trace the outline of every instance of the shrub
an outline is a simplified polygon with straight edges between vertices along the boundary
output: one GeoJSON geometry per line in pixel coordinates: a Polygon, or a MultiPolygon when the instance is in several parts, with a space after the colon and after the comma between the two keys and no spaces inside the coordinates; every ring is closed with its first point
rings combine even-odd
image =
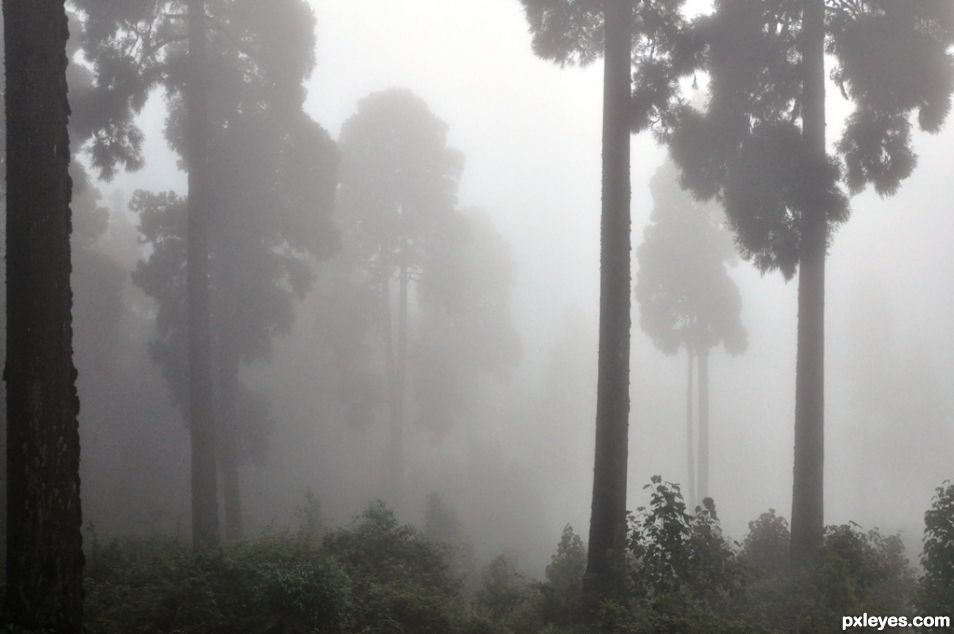
{"type": "Polygon", "coordinates": [[[936,489],[931,508],[925,514],[925,527],[921,560],[924,573],[918,585],[916,601],[917,607],[923,615],[954,615],[954,484],[947,482],[936,489]]]}

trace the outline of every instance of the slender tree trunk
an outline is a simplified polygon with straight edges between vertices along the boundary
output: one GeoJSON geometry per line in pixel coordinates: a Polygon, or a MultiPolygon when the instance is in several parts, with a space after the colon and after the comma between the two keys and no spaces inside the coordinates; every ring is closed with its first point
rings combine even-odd
{"type": "Polygon", "coordinates": [[[686,349],[687,353],[687,380],[686,403],[686,431],[687,453],[688,477],[688,497],[690,508],[695,509],[697,503],[696,492],[696,470],[694,446],[695,442],[693,426],[693,399],[694,393],[693,379],[694,357],[691,347],[687,345],[686,349]]]}
{"type": "Polygon", "coordinates": [[[398,403],[400,399],[399,395],[394,344],[394,336],[391,309],[391,286],[389,277],[385,276],[382,285],[382,336],[384,349],[385,373],[387,378],[388,396],[389,430],[391,435],[388,450],[388,476],[390,480],[388,487],[392,502],[396,502],[400,494],[401,485],[397,478],[401,472],[403,459],[401,438],[397,433],[401,416],[398,403]]]}
{"type": "Polygon", "coordinates": [[[222,350],[219,356],[220,365],[219,374],[218,398],[215,403],[218,435],[220,442],[219,458],[221,466],[225,529],[226,538],[233,541],[242,539],[244,535],[239,468],[236,397],[238,388],[239,359],[233,348],[222,350]]]}
{"type": "Polygon", "coordinates": [[[199,548],[217,545],[219,538],[215,434],[212,401],[209,265],[208,251],[209,239],[209,195],[207,183],[208,139],[207,121],[208,113],[205,9],[203,0],[188,0],[189,81],[186,88],[188,189],[187,272],[189,390],[189,416],[191,439],[192,533],[194,547],[199,548]]]}
{"type": "Polygon", "coordinates": [[[625,545],[627,470],[628,456],[631,262],[630,177],[630,129],[628,117],[631,103],[631,26],[633,0],[604,0],[605,37],[604,76],[601,239],[600,320],[594,476],[587,566],[584,578],[584,591],[591,615],[599,599],[615,596],[622,590],[622,556],[625,545]]]}
{"type": "Polygon", "coordinates": [[[84,558],[82,550],[79,463],[78,397],[75,386],[76,372],[72,361],[70,211],[71,190],[68,121],[70,115],[66,83],[68,24],[63,0],[3,0],[6,72],[7,163],[7,357],[6,364],[8,440],[7,473],[8,492],[5,621],[25,629],[72,633],[82,631],[84,558]]]}
{"type": "Polygon", "coordinates": [[[408,296],[409,274],[405,239],[402,234],[402,240],[400,254],[397,345],[395,387],[395,415],[392,431],[392,441],[395,454],[394,475],[394,484],[397,490],[396,504],[400,502],[404,484],[404,447],[405,401],[407,362],[408,296]]]}
{"type": "Polygon", "coordinates": [[[709,404],[708,359],[709,351],[703,348],[698,353],[699,424],[699,478],[698,493],[701,500],[711,496],[709,488],[710,458],[709,404]]]}
{"type": "MultiPolygon", "coordinates": [[[[795,433],[791,554],[796,561],[810,557],[821,543],[823,530],[824,397],[824,310],[827,225],[824,209],[815,208],[804,210],[799,271],[795,433]]],[[[825,155],[824,0],[805,0],[803,18],[803,137],[810,151],[821,161],[825,155]]]]}

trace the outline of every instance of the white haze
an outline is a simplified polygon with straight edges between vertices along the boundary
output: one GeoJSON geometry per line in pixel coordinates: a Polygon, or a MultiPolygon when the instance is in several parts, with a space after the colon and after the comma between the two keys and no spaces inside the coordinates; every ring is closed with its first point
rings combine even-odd
{"type": "MultiPolygon", "coordinates": [[[[485,209],[508,242],[518,269],[513,311],[523,342],[523,361],[508,387],[499,389],[477,428],[452,430],[445,438],[413,437],[410,479],[420,487],[417,498],[405,501],[401,517],[417,521],[427,490],[442,489],[457,508],[482,552],[512,551],[528,569],[540,570],[567,522],[586,534],[592,466],[599,264],[600,152],[602,65],[561,69],[534,56],[521,5],[514,0],[313,0],[318,22],[317,68],[308,85],[307,111],[335,137],[364,95],[396,85],[414,90],[449,127],[449,143],[467,156],[460,191],[460,206],[485,209]],[[542,383],[561,337],[573,366],[572,421],[550,419],[542,383]]],[[[950,172],[954,127],[949,123],[939,136],[916,136],[919,167],[894,198],[880,199],[870,191],[852,200],[852,218],[835,236],[827,271],[826,520],[899,530],[910,548],[919,545],[922,515],[936,486],[951,475],[954,293],[954,209],[950,172]]],[[[762,275],[741,261],[732,271],[741,291],[750,350],[736,359],[718,352],[711,361],[712,492],[729,535],[741,538],[749,521],[770,507],[789,515],[792,461],[797,279],[786,284],[779,274],[762,275]]],[[[314,341],[314,302],[303,303],[292,337],[278,344],[271,360],[248,373],[270,394],[277,421],[267,467],[247,469],[248,506],[256,527],[285,519],[308,487],[318,493],[330,519],[343,522],[378,494],[375,471],[380,458],[375,432],[328,429],[315,422],[324,378],[313,371],[308,343],[314,341]]],[[[664,357],[640,331],[634,303],[630,477],[630,507],[645,503],[642,486],[656,472],[673,481],[684,480],[684,357],[664,357]]],[[[140,173],[121,176],[107,188],[184,189],[185,180],[163,138],[164,103],[155,95],[142,117],[147,137],[147,167],[140,173]]],[[[666,155],[646,133],[633,142],[633,245],[638,245],[652,206],[647,183],[666,155]]],[[[846,107],[834,86],[829,89],[829,137],[836,140],[846,107]]],[[[187,473],[177,473],[169,485],[185,509],[187,473]]]]}

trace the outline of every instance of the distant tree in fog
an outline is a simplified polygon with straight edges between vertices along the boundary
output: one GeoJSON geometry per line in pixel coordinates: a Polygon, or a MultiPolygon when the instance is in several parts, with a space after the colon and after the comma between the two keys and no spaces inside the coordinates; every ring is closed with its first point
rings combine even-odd
{"type": "Polygon", "coordinates": [[[75,632],[82,631],[84,558],[82,549],[79,463],[78,402],[72,344],[70,261],[71,211],[69,104],[67,96],[67,59],[68,19],[62,0],[37,0],[30,2],[3,2],[6,81],[6,272],[7,276],[6,327],[7,483],[6,572],[4,621],[15,629],[75,632]]]}
{"type": "Polygon", "coordinates": [[[292,319],[291,297],[300,296],[310,285],[309,260],[325,253],[334,245],[328,217],[334,185],[335,161],[333,145],[325,132],[302,113],[303,83],[314,65],[314,18],[307,4],[299,0],[263,3],[244,0],[210,3],[191,1],[185,17],[174,2],[152,0],[127,7],[100,0],[80,0],[90,25],[84,47],[95,65],[101,89],[93,98],[110,119],[97,128],[92,145],[93,162],[108,176],[117,165],[140,167],[142,137],[132,118],[153,88],[164,87],[171,108],[167,136],[189,170],[189,197],[183,202],[166,195],[141,195],[135,203],[153,216],[146,239],[162,241],[168,251],[154,254],[138,278],[150,294],[175,302],[176,289],[187,289],[179,309],[168,308],[165,334],[152,348],[163,365],[174,396],[188,414],[194,439],[195,535],[197,543],[214,541],[216,532],[215,451],[221,463],[227,532],[234,537],[243,531],[238,474],[238,410],[255,410],[255,418],[264,417],[264,405],[237,382],[240,363],[268,356],[272,335],[288,331],[292,319]],[[176,274],[173,253],[177,248],[186,268],[176,274]],[[183,204],[190,206],[187,214],[175,211],[183,204]],[[188,367],[190,381],[181,383],[188,367]]]}
{"type": "Polygon", "coordinates": [[[450,429],[473,405],[473,400],[480,392],[476,387],[481,378],[487,376],[505,379],[520,359],[520,338],[511,320],[511,298],[516,272],[508,244],[485,213],[477,210],[457,212],[448,218],[441,240],[436,240],[428,250],[419,281],[419,322],[414,376],[419,418],[423,424],[438,432],[450,429]]]}
{"type": "Polygon", "coordinates": [[[591,615],[595,615],[600,599],[615,597],[623,586],[620,562],[625,545],[628,448],[631,303],[630,253],[631,249],[630,191],[630,134],[667,120],[680,77],[692,68],[692,43],[681,16],[683,0],[667,0],[651,3],[632,0],[521,0],[530,24],[535,54],[560,64],[586,64],[604,56],[603,119],[603,198],[601,228],[600,315],[595,464],[585,592],[591,615]]]}
{"type": "Polygon", "coordinates": [[[671,141],[672,156],[683,169],[683,182],[702,198],[718,197],[722,201],[742,252],[764,271],[778,269],[789,279],[799,270],[799,301],[792,537],[792,555],[801,559],[817,551],[823,532],[824,320],[825,258],[833,228],[848,218],[848,200],[842,186],[855,194],[871,183],[882,196],[893,194],[914,168],[915,158],[911,145],[911,112],[917,109],[920,128],[932,132],[939,130],[949,110],[954,82],[954,64],[948,51],[954,40],[954,6],[949,2],[898,3],[887,0],[836,1],[720,0],[713,15],[700,19],[695,32],[706,49],[704,69],[711,75],[710,99],[705,113],[689,107],[682,108],[671,141]],[[854,107],[833,157],[826,152],[825,117],[826,51],[834,65],[828,73],[854,107]]]}
{"type": "Polygon", "coordinates": [[[342,386],[356,393],[338,393],[350,407],[346,417],[367,422],[378,404],[385,404],[391,434],[387,469],[392,496],[400,498],[404,479],[406,434],[409,420],[437,432],[445,432],[472,411],[483,377],[504,378],[519,359],[519,338],[513,327],[510,310],[515,271],[508,245],[484,212],[457,209],[457,186],[464,158],[446,144],[447,127],[420,98],[405,90],[394,89],[372,94],[360,102],[356,113],[344,125],[340,140],[342,162],[336,214],[342,231],[341,252],[336,259],[337,281],[326,290],[356,309],[342,315],[344,319],[324,322],[335,334],[342,386]],[[369,351],[383,368],[384,381],[376,383],[371,375],[375,366],[369,351]],[[377,342],[366,339],[367,330],[377,328],[377,342]],[[371,308],[371,323],[364,315],[371,308]],[[358,394],[367,397],[359,405],[358,394]]]}
{"type": "Polygon", "coordinates": [[[378,314],[384,352],[391,437],[389,471],[395,495],[401,494],[404,466],[404,438],[408,352],[410,286],[419,279],[430,249],[441,239],[448,220],[455,212],[457,185],[463,165],[463,157],[446,144],[447,127],[420,98],[405,90],[392,89],[370,95],[359,103],[358,110],[344,125],[339,142],[341,155],[341,181],[337,202],[345,247],[365,273],[367,281],[377,288],[378,314]]]}
{"type": "Polygon", "coordinates": [[[690,504],[709,496],[708,357],[712,348],[722,344],[730,354],[742,353],[747,346],[747,334],[740,318],[741,300],[738,289],[726,270],[726,264],[736,258],[730,237],[722,226],[720,210],[716,206],[699,204],[678,184],[678,171],[670,161],[657,171],[650,184],[654,202],[651,218],[637,252],[638,269],[635,296],[640,308],[640,325],[662,352],[672,355],[682,348],[686,350],[688,367],[687,388],[687,448],[689,471],[688,493],[690,504]],[[692,409],[693,359],[698,360],[699,422],[698,499],[696,495],[694,438],[692,409]]]}

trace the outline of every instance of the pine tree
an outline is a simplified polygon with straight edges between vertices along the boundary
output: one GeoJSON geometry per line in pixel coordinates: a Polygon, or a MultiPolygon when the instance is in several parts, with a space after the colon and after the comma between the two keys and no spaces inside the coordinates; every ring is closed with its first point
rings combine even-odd
{"type": "Polygon", "coordinates": [[[734,247],[721,223],[721,211],[713,206],[700,204],[678,185],[678,172],[674,164],[666,162],[651,181],[654,208],[637,253],[638,269],[635,296],[640,307],[640,324],[659,350],[673,355],[681,348],[686,350],[688,366],[687,405],[687,450],[690,476],[688,490],[691,505],[708,496],[709,452],[708,416],[708,356],[714,347],[721,345],[731,354],[740,354],[747,346],[746,331],[740,320],[741,300],[738,289],[726,270],[735,257],[734,247]],[[692,411],[693,360],[698,362],[699,413],[698,498],[696,493],[694,437],[692,411]]]}
{"type": "Polygon", "coordinates": [[[833,228],[848,218],[847,189],[855,194],[871,183],[880,195],[891,195],[914,169],[915,157],[910,144],[911,112],[917,110],[921,129],[936,133],[950,109],[954,64],[948,50],[954,41],[954,9],[949,2],[898,3],[887,0],[838,1],[834,0],[720,0],[713,15],[700,21],[696,32],[706,48],[705,68],[711,76],[710,99],[705,112],[683,108],[671,140],[672,155],[684,170],[683,182],[702,198],[718,197],[724,204],[742,252],[763,270],[780,270],[788,279],[799,271],[794,480],[792,518],[792,552],[799,561],[814,553],[821,541],[823,528],[824,339],[825,259],[833,228]],[[829,73],[854,108],[833,156],[827,155],[825,128],[825,52],[831,54],[835,65],[829,73]]]}

